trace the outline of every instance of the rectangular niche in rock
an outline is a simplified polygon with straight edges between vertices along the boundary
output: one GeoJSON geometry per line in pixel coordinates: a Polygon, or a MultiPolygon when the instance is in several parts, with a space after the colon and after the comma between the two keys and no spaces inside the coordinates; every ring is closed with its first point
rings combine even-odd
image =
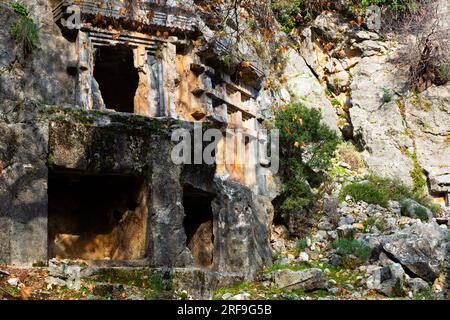
{"type": "Polygon", "coordinates": [[[148,210],[147,205],[147,191],[143,179],[131,176],[109,175],[93,175],[78,171],[53,169],[49,172],[48,189],[48,200],[49,204],[48,225],[49,257],[63,259],[104,260],[136,260],[144,257],[145,251],[148,210]]]}
{"type": "Polygon", "coordinates": [[[216,195],[195,188],[189,185],[185,185],[183,188],[183,203],[185,215],[184,226],[187,238],[187,246],[190,250],[194,258],[195,263],[200,267],[212,267],[214,255],[214,242],[213,221],[212,202],[216,195]]]}
{"type": "Polygon", "coordinates": [[[114,46],[99,46],[96,50],[94,61],[94,78],[98,83],[102,98],[106,108],[119,112],[134,113],[135,109],[134,105],[134,101],[139,82],[139,77],[138,72],[134,65],[134,54],[132,49],[124,45],[119,44],[114,46]]]}

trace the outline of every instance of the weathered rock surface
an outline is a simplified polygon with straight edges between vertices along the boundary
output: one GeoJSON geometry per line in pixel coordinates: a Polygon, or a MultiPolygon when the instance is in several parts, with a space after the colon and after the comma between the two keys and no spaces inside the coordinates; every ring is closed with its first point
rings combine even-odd
{"type": "Polygon", "coordinates": [[[352,106],[350,110],[350,115],[354,129],[355,138],[359,140],[366,150],[364,158],[370,169],[380,175],[399,179],[407,185],[412,186],[410,172],[413,167],[413,161],[400,151],[404,149],[412,148],[412,141],[404,132],[404,120],[395,100],[395,92],[400,91],[403,85],[395,74],[395,67],[387,62],[386,57],[377,57],[375,58],[364,58],[354,69],[352,82],[350,87],[352,106]],[[384,90],[389,90],[390,99],[383,97],[384,90]]]}
{"type": "Polygon", "coordinates": [[[410,287],[412,292],[415,293],[419,293],[426,292],[430,289],[430,285],[424,280],[420,278],[413,278],[408,281],[409,288],[410,287]]]}
{"type": "Polygon", "coordinates": [[[292,102],[300,102],[310,108],[316,108],[322,113],[322,121],[332,129],[338,132],[337,121],[337,116],[334,108],[326,97],[324,89],[303,59],[294,49],[288,49],[286,53],[287,65],[286,64],[285,74],[287,83],[287,87],[291,95],[292,102]]]}
{"type": "Polygon", "coordinates": [[[428,221],[432,219],[433,217],[433,213],[427,208],[421,205],[415,201],[411,199],[406,199],[402,201],[402,209],[401,211],[402,215],[417,219],[420,219],[424,221],[428,221]]]}
{"type": "Polygon", "coordinates": [[[439,276],[446,254],[446,248],[448,241],[448,230],[440,228],[436,223],[425,224],[421,223],[416,224],[399,231],[397,233],[381,238],[382,248],[394,259],[400,263],[407,271],[416,275],[427,281],[433,281],[439,276]]]}
{"type": "Polygon", "coordinates": [[[419,94],[412,94],[407,98],[405,103],[406,113],[406,122],[408,128],[414,137],[418,162],[428,177],[430,184],[430,191],[434,193],[441,193],[450,191],[450,159],[449,161],[450,147],[449,139],[450,131],[450,84],[443,86],[434,86],[419,94]]]}
{"type": "Polygon", "coordinates": [[[278,270],[273,272],[272,276],[275,286],[281,289],[297,290],[312,291],[326,288],[326,283],[323,277],[322,271],[319,269],[314,268],[298,271],[294,271],[287,269],[278,270]]]}
{"type": "Polygon", "coordinates": [[[10,27],[21,17],[10,9],[6,3],[0,3],[0,14],[2,18],[3,26],[0,32],[0,42],[2,46],[0,53],[0,99],[19,100],[27,99],[66,106],[75,105],[74,80],[67,72],[66,67],[70,64],[73,54],[68,41],[62,35],[58,27],[53,23],[52,8],[49,1],[25,1],[23,2],[30,10],[30,15],[39,28],[39,46],[31,57],[22,58],[22,47],[15,44],[10,35],[10,27]],[[17,66],[18,61],[23,67],[17,66]],[[33,73],[32,77],[28,76],[33,73]]]}
{"type": "Polygon", "coordinates": [[[58,261],[55,259],[50,260],[48,268],[49,276],[46,280],[47,286],[50,290],[54,286],[62,287],[67,286],[68,289],[73,290],[79,290],[81,287],[81,267],[78,265],[72,264],[68,261],[58,261]]]}
{"type": "Polygon", "coordinates": [[[369,289],[374,289],[387,296],[400,296],[404,295],[404,279],[405,273],[403,270],[401,265],[397,263],[398,264],[392,264],[388,266],[374,270],[371,276],[367,280],[367,285],[369,289]]]}
{"type": "MultiPolygon", "coordinates": [[[[299,71],[304,60],[313,73],[313,77],[330,87],[342,105],[349,109],[348,113],[338,109],[339,114],[346,117],[339,119],[339,126],[345,137],[357,141],[364,150],[364,158],[370,170],[381,176],[397,179],[409,186],[413,185],[411,174],[414,165],[419,165],[428,178],[429,192],[440,196],[450,190],[449,153],[448,137],[449,133],[449,85],[433,86],[418,95],[407,90],[408,71],[394,62],[403,45],[382,37],[375,32],[355,30],[339,12],[323,12],[307,28],[303,29],[299,38],[299,51],[303,60],[296,59],[299,71]]],[[[288,84],[288,87],[309,87],[311,80],[304,76],[288,84]]],[[[333,4],[336,9],[342,5],[333,4]]]]}

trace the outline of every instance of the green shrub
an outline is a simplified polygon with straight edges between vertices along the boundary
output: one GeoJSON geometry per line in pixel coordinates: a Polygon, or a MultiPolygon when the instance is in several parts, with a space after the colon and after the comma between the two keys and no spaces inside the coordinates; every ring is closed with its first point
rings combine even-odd
{"type": "MultiPolygon", "coordinates": [[[[412,199],[414,200],[423,206],[428,208],[435,214],[443,209],[431,199],[428,195],[421,191],[412,190],[405,186],[400,181],[387,178],[382,178],[374,174],[370,174],[365,177],[365,180],[369,181],[371,186],[366,189],[378,189],[371,194],[382,194],[381,199],[388,197],[388,200],[392,200],[402,202],[406,199],[412,199]]],[[[355,182],[344,187],[340,195],[340,201],[344,200],[346,195],[349,194],[349,189],[356,194],[364,194],[360,189],[358,192],[359,187],[351,186],[359,183],[355,182]]],[[[356,200],[351,193],[350,195],[355,200],[356,200]]],[[[366,202],[365,200],[361,200],[366,202]]]]}
{"type": "Polygon", "coordinates": [[[20,15],[25,17],[29,15],[29,9],[21,4],[20,4],[16,2],[11,2],[10,4],[10,8],[15,12],[20,15]]]}
{"type": "Polygon", "coordinates": [[[278,1],[273,1],[271,5],[272,10],[282,27],[281,30],[287,33],[289,33],[295,28],[299,26],[303,21],[303,14],[306,18],[307,14],[302,8],[303,0],[299,0],[287,1],[280,0],[278,1]]]}
{"type": "Polygon", "coordinates": [[[16,22],[12,25],[10,31],[11,37],[15,40],[18,45],[22,46],[24,56],[31,54],[34,49],[37,48],[39,40],[39,34],[38,29],[36,25],[32,19],[25,16],[23,16],[16,22]]]}
{"type": "Polygon", "coordinates": [[[304,250],[307,246],[307,241],[304,237],[303,239],[298,240],[296,245],[296,249],[299,251],[304,250]]]}
{"type": "Polygon", "coordinates": [[[334,106],[341,106],[341,104],[339,100],[335,98],[334,98],[330,100],[331,104],[334,106]]]}
{"type": "Polygon", "coordinates": [[[340,254],[345,257],[345,256],[353,254],[361,261],[368,261],[370,254],[370,249],[364,242],[350,238],[345,238],[334,241],[332,245],[335,250],[340,254]]]}
{"type": "Polygon", "coordinates": [[[450,78],[450,63],[447,63],[440,67],[439,72],[439,76],[442,78],[450,78]]]}
{"type": "Polygon", "coordinates": [[[150,286],[153,290],[158,291],[167,291],[171,289],[169,284],[159,275],[157,274],[153,274],[150,279],[150,286]]]}
{"type": "Polygon", "coordinates": [[[342,143],[337,146],[336,155],[337,160],[344,162],[350,165],[351,169],[358,172],[366,168],[366,165],[361,155],[356,148],[352,143],[346,141],[342,143]]]}
{"type": "Polygon", "coordinates": [[[426,3],[431,1],[428,0],[358,0],[359,4],[364,7],[372,5],[376,5],[380,6],[385,7],[394,12],[402,12],[406,11],[413,12],[417,11],[420,6],[426,3]]]}
{"type": "MultiPolygon", "coordinates": [[[[338,9],[338,8],[333,1],[303,0],[274,0],[270,2],[272,10],[275,16],[282,26],[282,31],[289,33],[295,28],[299,28],[306,23],[312,20],[323,11],[328,10],[338,9]]],[[[352,18],[361,15],[365,8],[371,5],[377,5],[395,15],[401,15],[407,13],[415,13],[425,4],[430,2],[430,0],[354,0],[349,3],[350,5],[346,15],[352,18]]]]}
{"type": "Polygon", "coordinates": [[[390,89],[386,88],[382,88],[382,94],[381,101],[384,103],[390,103],[388,102],[392,101],[392,93],[390,89]]]}
{"type": "Polygon", "coordinates": [[[422,207],[416,207],[414,210],[415,215],[421,220],[424,221],[428,220],[428,217],[426,208],[422,207]]]}
{"type": "Polygon", "coordinates": [[[371,204],[375,204],[379,205],[383,207],[387,207],[389,198],[389,194],[384,190],[375,185],[372,182],[368,181],[366,182],[357,182],[346,185],[342,190],[340,195],[340,199],[344,200],[347,195],[350,195],[355,202],[362,201],[371,204]]]}
{"type": "Polygon", "coordinates": [[[413,168],[410,173],[410,175],[413,181],[415,191],[421,191],[426,187],[427,183],[427,181],[422,168],[419,163],[417,159],[416,153],[415,152],[412,156],[413,164],[413,168]]]}
{"type": "Polygon", "coordinates": [[[315,109],[310,109],[301,104],[291,104],[275,112],[275,118],[274,127],[280,130],[280,156],[281,174],[284,182],[283,189],[281,209],[287,211],[296,210],[309,205],[314,201],[314,196],[311,190],[310,186],[319,186],[323,181],[323,177],[315,172],[328,169],[331,163],[332,158],[339,140],[336,134],[325,125],[321,123],[321,115],[319,111],[315,109]]]}
{"type": "Polygon", "coordinates": [[[369,217],[363,221],[364,231],[365,229],[368,233],[372,227],[373,225],[374,227],[377,222],[377,218],[372,216],[369,217]]]}
{"type": "MultiPolygon", "coordinates": [[[[413,209],[415,217],[416,217],[423,221],[427,221],[428,219],[428,215],[427,210],[425,207],[421,206],[418,206],[413,209]]],[[[412,203],[409,199],[404,199],[406,200],[401,201],[401,209],[402,213],[407,213],[410,209],[410,207],[412,203]]]]}

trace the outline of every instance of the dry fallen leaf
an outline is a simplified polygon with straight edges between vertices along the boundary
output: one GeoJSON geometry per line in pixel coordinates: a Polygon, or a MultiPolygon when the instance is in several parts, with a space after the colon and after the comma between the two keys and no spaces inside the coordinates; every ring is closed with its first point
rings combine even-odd
{"type": "Polygon", "coordinates": [[[32,291],[31,287],[24,286],[21,290],[20,293],[22,299],[24,300],[28,300],[30,297],[32,293],[32,291]]]}

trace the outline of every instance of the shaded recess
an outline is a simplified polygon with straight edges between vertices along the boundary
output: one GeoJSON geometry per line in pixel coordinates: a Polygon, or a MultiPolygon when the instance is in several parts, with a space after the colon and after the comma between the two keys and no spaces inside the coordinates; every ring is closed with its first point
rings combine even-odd
{"type": "Polygon", "coordinates": [[[49,172],[48,189],[49,212],[48,220],[49,257],[92,260],[108,259],[115,260],[131,260],[143,258],[145,251],[145,238],[148,212],[146,200],[147,193],[143,179],[131,176],[107,175],[92,175],[72,170],[60,170],[54,169],[49,172]]]}
{"type": "Polygon", "coordinates": [[[138,70],[134,66],[134,61],[133,50],[126,46],[120,44],[115,46],[104,46],[97,48],[94,61],[94,77],[99,85],[102,97],[107,109],[111,109],[119,112],[134,113],[134,99],[139,82],[138,70]]]}
{"type": "Polygon", "coordinates": [[[202,267],[211,267],[213,263],[214,247],[213,219],[212,202],[216,196],[215,194],[206,192],[195,188],[189,185],[185,185],[183,188],[183,203],[185,215],[184,226],[187,237],[187,247],[191,250],[196,264],[202,267]]]}

